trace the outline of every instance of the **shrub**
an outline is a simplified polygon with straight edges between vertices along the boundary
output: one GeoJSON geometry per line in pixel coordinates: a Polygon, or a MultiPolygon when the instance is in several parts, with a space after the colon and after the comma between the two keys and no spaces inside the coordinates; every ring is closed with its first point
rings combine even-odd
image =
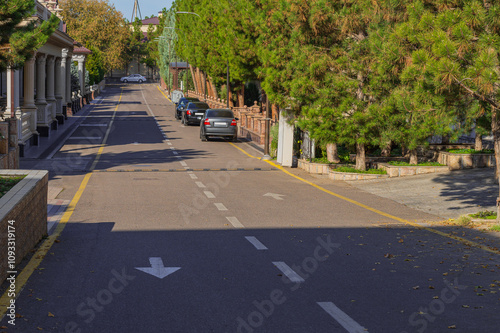
{"type": "Polygon", "coordinates": [[[339,172],[361,173],[368,174],[387,174],[387,172],[385,170],[381,169],[369,169],[365,171],[357,170],[356,168],[352,167],[343,166],[341,167],[335,168],[334,171],[339,172]]]}

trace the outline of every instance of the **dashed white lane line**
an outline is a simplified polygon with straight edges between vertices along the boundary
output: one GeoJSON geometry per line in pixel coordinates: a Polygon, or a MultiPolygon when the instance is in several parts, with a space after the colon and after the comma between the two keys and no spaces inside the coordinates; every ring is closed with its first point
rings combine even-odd
{"type": "Polygon", "coordinates": [[[221,211],[225,211],[229,210],[223,205],[225,204],[219,203],[214,203],[214,204],[220,212],[221,211]]]}
{"type": "Polygon", "coordinates": [[[206,188],[206,187],[203,183],[198,181],[199,182],[195,182],[196,185],[200,188],[206,188]]]}
{"type": "Polygon", "coordinates": [[[187,166],[186,162],[182,161],[180,163],[182,166],[187,167],[187,166]]]}
{"type": "Polygon", "coordinates": [[[316,302],[321,307],[332,317],[342,326],[350,333],[365,333],[369,331],[363,327],[356,322],[345,313],[337,307],[334,303],[330,302],[316,302]]]}
{"type": "Polygon", "coordinates": [[[177,154],[176,158],[181,159],[182,159],[182,156],[178,156],[177,154]]]}
{"type": "Polygon", "coordinates": [[[274,265],[292,282],[305,282],[305,281],[302,277],[289,267],[286,263],[282,262],[273,262],[274,265]]]}
{"type": "Polygon", "coordinates": [[[170,142],[167,141],[169,140],[164,140],[168,143],[167,144],[171,146],[173,144],[170,142]]]}
{"type": "Polygon", "coordinates": [[[253,236],[245,236],[245,240],[246,239],[258,250],[268,250],[268,248],[255,237],[253,236]]]}
{"type": "Polygon", "coordinates": [[[207,197],[207,198],[211,199],[216,198],[214,194],[212,192],[208,191],[204,191],[204,193],[207,197]]]}
{"type": "Polygon", "coordinates": [[[175,150],[177,148],[173,147],[170,147],[171,150],[175,150]]]}
{"type": "Polygon", "coordinates": [[[227,220],[236,228],[244,228],[244,227],[236,217],[226,217],[227,220]]]}
{"type": "Polygon", "coordinates": [[[191,174],[188,175],[194,180],[198,179],[199,178],[195,175],[191,173],[191,174]]]}
{"type": "Polygon", "coordinates": [[[180,154],[176,151],[173,151],[174,156],[175,155],[176,155],[180,154]]]}

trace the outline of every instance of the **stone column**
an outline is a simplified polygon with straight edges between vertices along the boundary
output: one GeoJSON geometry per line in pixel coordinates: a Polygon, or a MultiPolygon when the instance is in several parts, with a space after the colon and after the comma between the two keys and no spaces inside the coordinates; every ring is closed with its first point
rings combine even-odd
{"type": "Polygon", "coordinates": [[[64,124],[63,107],[63,91],[65,87],[64,80],[65,82],[65,76],[62,75],[62,61],[61,57],[57,57],[55,61],[55,92],[56,106],[55,115],[58,124],[64,124]]]}
{"type": "Polygon", "coordinates": [[[23,145],[29,144],[38,145],[38,133],[36,129],[37,121],[37,107],[35,104],[35,57],[34,57],[25,62],[24,69],[24,102],[22,108],[22,113],[30,115],[28,119],[31,135],[27,135],[22,138],[23,142],[20,147],[21,149],[20,153],[22,157],[24,152],[23,145]],[[28,138],[31,141],[27,142],[28,138]]]}
{"type": "Polygon", "coordinates": [[[61,98],[61,102],[62,108],[61,107],[62,123],[59,117],[58,118],[60,124],[63,123],[66,118],[67,112],[67,105],[70,101],[67,97],[67,67],[68,49],[63,49],[61,53],[62,58],[61,59],[60,70],[59,68],[60,74],[60,82],[59,82],[61,98]]]}
{"type": "Polygon", "coordinates": [[[48,104],[46,98],[46,60],[47,56],[44,54],[37,56],[37,63],[36,94],[36,103],[38,111],[37,114],[37,130],[41,136],[49,136],[49,129],[47,121],[47,106],[48,104]]]}
{"type": "Polygon", "coordinates": [[[70,114],[72,113],[71,107],[72,99],[72,94],[71,75],[71,71],[72,55],[68,53],[67,55],[66,62],[66,73],[65,71],[66,79],[65,81],[66,85],[65,94],[65,98],[66,104],[70,114]]]}
{"type": "Polygon", "coordinates": [[[84,55],[80,55],[76,57],[76,59],[78,62],[78,71],[80,86],[80,91],[81,91],[80,95],[83,97],[85,94],[85,57],[84,55]]]}
{"type": "Polygon", "coordinates": [[[46,86],[46,98],[48,105],[48,112],[47,117],[48,125],[53,129],[57,129],[56,112],[56,108],[55,85],[55,60],[56,60],[54,56],[47,56],[47,66],[46,71],[47,75],[46,86]]]}

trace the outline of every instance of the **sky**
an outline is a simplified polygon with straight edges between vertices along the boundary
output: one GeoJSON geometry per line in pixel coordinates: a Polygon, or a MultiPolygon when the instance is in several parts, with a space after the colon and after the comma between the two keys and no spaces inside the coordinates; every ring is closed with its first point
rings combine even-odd
{"type": "MultiPolygon", "coordinates": [[[[140,11],[143,19],[147,16],[149,17],[153,15],[157,16],[158,12],[165,8],[169,9],[171,7],[173,0],[138,0],[139,6],[140,11]]],[[[132,13],[134,5],[134,0],[108,0],[109,3],[114,5],[117,10],[123,13],[125,18],[130,21],[132,17],[132,13]]]]}

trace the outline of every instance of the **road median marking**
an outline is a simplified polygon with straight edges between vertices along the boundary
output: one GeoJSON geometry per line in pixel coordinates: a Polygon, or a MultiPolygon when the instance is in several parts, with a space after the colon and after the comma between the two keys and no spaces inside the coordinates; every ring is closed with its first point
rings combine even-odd
{"type": "Polygon", "coordinates": [[[322,308],[343,327],[350,333],[360,333],[367,332],[369,331],[360,325],[341,310],[332,302],[316,302],[322,308]]]}
{"type": "MultiPolygon", "coordinates": [[[[496,254],[500,254],[500,249],[489,247],[467,239],[440,231],[432,228],[424,226],[416,222],[413,222],[384,212],[349,198],[326,189],[312,182],[293,174],[280,165],[277,164],[271,161],[263,160],[265,162],[288,175],[317,189],[328,194],[358,206],[382,216],[395,220],[402,223],[410,225],[417,228],[422,229],[435,234],[458,241],[466,245],[476,247],[488,252],[496,254]]],[[[256,159],[260,159],[260,158],[252,155],[236,145],[229,142],[230,146],[231,145],[249,157],[256,159]]]]}
{"type": "MultiPolygon", "coordinates": [[[[31,276],[41,263],[54,243],[61,234],[71,217],[93,173],[94,168],[97,164],[106,144],[112,126],[111,126],[121,101],[123,92],[121,92],[118,103],[116,106],[109,126],[92,165],[88,173],[84,177],[76,193],[68,206],[56,228],[53,234],[47,237],[33,255],[29,262],[20,272],[16,279],[15,298],[16,300],[23,289],[31,276]]],[[[9,296],[9,291],[7,290],[0,298],[0,322],[5,315],[11,299],[13,298],[9,296]]]]}

